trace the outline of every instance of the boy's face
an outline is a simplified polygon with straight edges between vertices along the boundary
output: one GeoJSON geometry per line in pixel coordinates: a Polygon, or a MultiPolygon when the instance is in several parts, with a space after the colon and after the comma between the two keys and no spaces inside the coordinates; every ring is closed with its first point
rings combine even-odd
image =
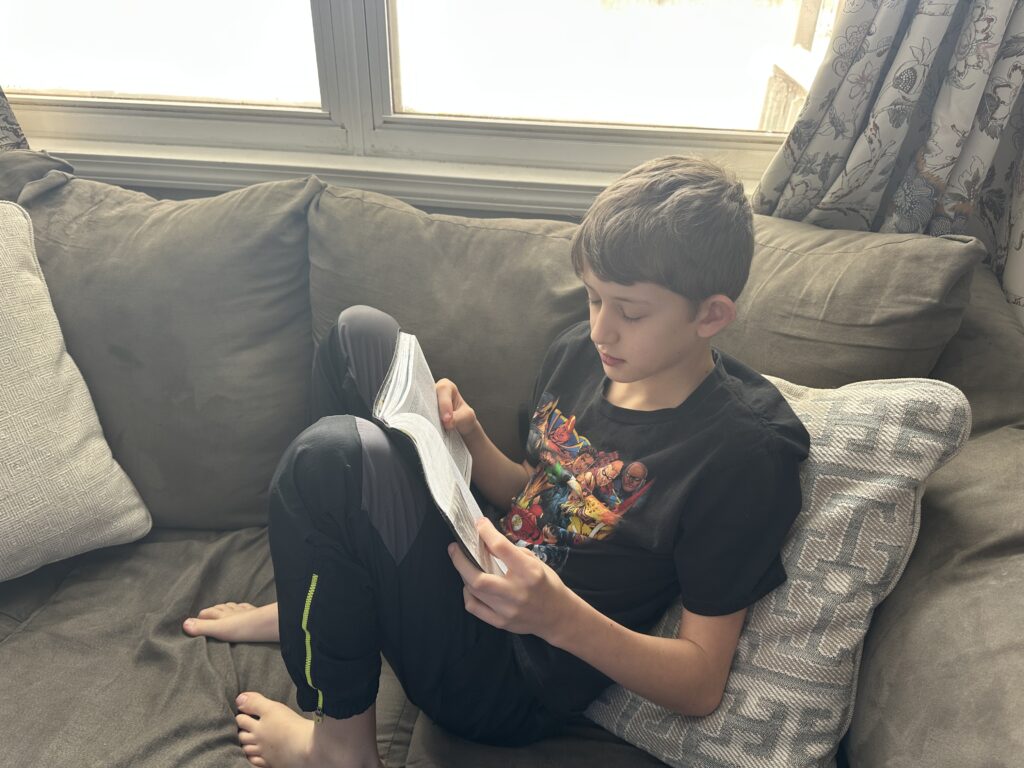
{"type": "Polygon", "coordinates": [[[600,280],[586,265],[581,276],[587,291],[590,308],[590,336],[600,355],[606,376],[613,382],[619,400],[625,400],[635,409],[672,407],[680,403],[709,370],[711,360],[706,330],[700,333],[702,315],[693,318],[691,301],[659,284],[638,282],[630,286],[600,280]]]}

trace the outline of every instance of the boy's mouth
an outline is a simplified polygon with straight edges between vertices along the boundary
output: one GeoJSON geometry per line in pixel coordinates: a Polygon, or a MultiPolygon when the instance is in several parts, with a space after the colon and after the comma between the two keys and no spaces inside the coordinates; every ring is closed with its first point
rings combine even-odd
{"type": "Polygon", "coordinates": [[[605,365],[614,366],[618,365],[624,362],[624,360],[618,358],[612,357],[604,353],[599,351],[600,358],[605,365]]]}

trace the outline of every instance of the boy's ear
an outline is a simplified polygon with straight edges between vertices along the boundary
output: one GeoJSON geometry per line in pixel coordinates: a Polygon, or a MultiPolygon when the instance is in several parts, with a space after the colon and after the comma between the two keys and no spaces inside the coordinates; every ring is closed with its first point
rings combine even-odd
{"type": "Polygon", "coordinates": [[[722,294],[715,294],[704,299],[698,308],[696,317],[694,321],[697,325],[697,334],[702,338],[711,338],[731,324],[736,317],[736,306],[733,300],[722,294]]]}

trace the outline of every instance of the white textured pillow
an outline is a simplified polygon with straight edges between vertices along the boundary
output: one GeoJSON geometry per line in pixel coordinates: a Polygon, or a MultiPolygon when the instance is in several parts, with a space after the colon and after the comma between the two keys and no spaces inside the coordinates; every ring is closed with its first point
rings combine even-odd
{"type": "Polygon", "coordinates": [[[15,203],[0,201],[0,581],[11,579],[49,563],[96,548],[133,541],[150,531],[151,517],[128,477],[111,456],[84,380],[65,348],[63,338],[36,255],[31,222],[27,213],[15,203]]]}
{"type": "MultiPolygon", "coordinates": [[[[810,453],[801,470],[803,505],[781,553],[789,579],[749,609],[721,706],[706,718],[679,716],[619,686],[611,686],[586,712],[591,720],[671,765],[692,768],[834,766],[837,746],[851,719],[863,641],[875,608],[891,591],[904,570],[918,534],[925,480],[958,452],[970,433],[971,411],[964,394],[950,384],[926,379],[900,379],[857,382],[835,389],[809,389],[769,376],[811,434],[810,453]]],[[[652,632],[662,636],[677,636],[681,605],[677,602],[652,632]]]]}

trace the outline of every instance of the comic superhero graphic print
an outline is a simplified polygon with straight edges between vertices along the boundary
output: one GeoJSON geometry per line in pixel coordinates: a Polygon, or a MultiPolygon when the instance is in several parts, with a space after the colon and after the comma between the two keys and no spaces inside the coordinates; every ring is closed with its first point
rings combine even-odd
{"type": "Polygon", "coordinates": [[[545,392],[531,420],[527,452],[538,468],[501,521],[501,530],[515,545],[527,547],[556,571],[563,566],[571,549],[611,535],[619,521],[629,510],[642,505],[653,482],[645,465],[638,461],[625,461],[616,451],[601,451],[575,429],[575,416],[566,416],[557,408],[558,400],[545,392]]]}

